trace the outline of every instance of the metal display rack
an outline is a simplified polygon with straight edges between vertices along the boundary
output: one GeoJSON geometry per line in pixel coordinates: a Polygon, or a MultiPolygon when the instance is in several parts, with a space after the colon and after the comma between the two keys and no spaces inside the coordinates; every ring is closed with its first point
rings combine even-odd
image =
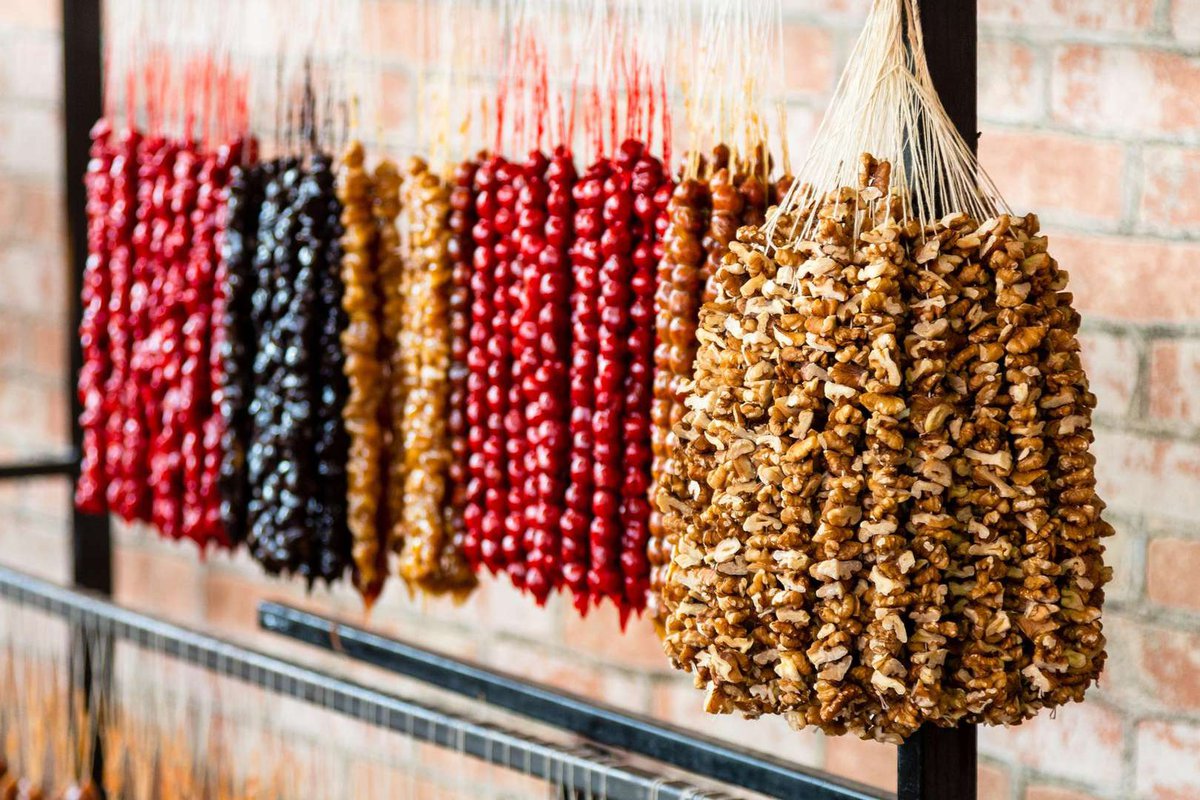
{"type": "MultiPolygon", "coordinates": [[[[0,567],[0,597],[62,616],[87,633],[158,649],[186,662],[378,725],[431,744],[461,750],[469,756],[558,782],[567,797],[603,800],[671,800],[694,796],[693,790],[607,758],[605,747],[641,756],[735,787],[796,800],[879,800],[890,796],[823,772],[807,770],[643,717],[632,715],[329,619],[270,602],[259,607],[259,627],[514,713],[595,743],[584,748],[566,748],[430,707],[116,607],[102,598],[112,593],[112,541],[109,517],[82,514],[71,507],[72,588],[61,588],[0,567]]],[[[89,129],[102,113],[101,0],[62,0],[65,181],[72,326],[81,318],[79,287],[86,259],[86,220],[83,176],[89,156],[89,129]]],[[[929,68],[948,113],[972,149],[976,142],[977,0],[922,0],[922,20],[929,68]]],[[[925,726],[898,748],[898,800],[974,800],[976,796],[976,733],[973,725],[946,729],[925,726]]],[[[68,383],[73,448],[68,453],[0,466],[0,481],[55,476],[75,480],[81,436],[76,381],[83,357],[77,336],[71,335],[68,383]]],[[[75,654],[84,660],[85,689],[105,676],[94,675],[85,662],[94,647],[82,646],[75,654]]]]}

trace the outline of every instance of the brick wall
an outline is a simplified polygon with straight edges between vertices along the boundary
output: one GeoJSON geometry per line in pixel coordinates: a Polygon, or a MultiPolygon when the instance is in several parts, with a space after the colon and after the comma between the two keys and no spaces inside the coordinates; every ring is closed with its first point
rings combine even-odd
{"type": "MultiPolygon", "coordinates": [[[[1108,670],[1088,702],[1012,730],[987,729],[981,735],[983,797],[993,800],[1066,800],[1200,797],[1200,534],[1193,521],[1200,511],[1200,189],[1200,0],[980,0],[981,158],[1014,208],[1039,212],[1085,317],[1084,354],[1097,396],[1098,475],[1118,534],[1108,545],[1115,574],[1105,615],[1111,655],[1108,670]]],[[[58,23],[53,0],[0,0],[0,458],[37,452],[64,442],[65,269],[62,239],[58,23]]],[[[394,585],[370,621],[375,626],[541,680],[883,786],[894,786],[894,748],[787,731],[783,723],[705,717],[687,678],[670,670],[645,624],[620,634],[608,608],[580,620],[557,598],[542,610],[499,583],[489,582],[465,605],[406,598],[394,585]]],[[[304,596],[300,587],[263,580],[245,557],[213,556],[201,563],[192,548],[166,545],[139,531],[121,530],[117,555],[118,596],[125,602],[249,636],[258,598],[281,597],[356,618],[358,601],[343,589],[304,596]]],[[[864,15],[868,0],[787,0],[785,71],[793,153],[803,152],[864,15]]],[[[64,575],[65,490],[48,483],[0,488],[0,560],[55,576],[64,575]]],[[[386,120],[395,142],[411,134],[413,67],[395,43],[386,55],[386,120]]],[[[401,30],[408,0],[381,0],[385,30],[401,30]]]]}

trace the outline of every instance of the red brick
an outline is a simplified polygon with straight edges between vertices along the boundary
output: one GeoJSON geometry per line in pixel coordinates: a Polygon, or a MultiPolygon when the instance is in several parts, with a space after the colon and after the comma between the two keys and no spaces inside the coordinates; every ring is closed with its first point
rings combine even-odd
{"type": "MultiPolygon", "coordinates": [[[[69,580],[71,551],[70,542],[63,525],[51,526],[18,514],[15,507],[6,502],[0,501],[0,512],[7,523],[0,526],[0,550],[3,554],[3,564],[8,567],[29,573],[35,576],[62,583],[69,580]]],[[[19,491],[14,483],[11,490],[19,491]]],[[[9,613],[6,606],[4,613],[9,613]]]]}
{"type": "Polygon", "coordinates": [[[782,134],[787,146],[787,160],[790,164],[790,172],[796,171],[804,161],[821,121],[822,110],[810,105],[792,103],[786,107],[786,129],[782,134]]]}
{"type": "Polygon", "coordinates": [[[1192,340],[1155,341],[1151,350],[1150,375],[1150,412],[1154,417],[1193,425],[1200,424],[1200,397],[1195,396],[1200,390],[1200,341],[1192,340]]]}
{"type": "MultiPolygon", "coordinates": [[[[278,595],[271,591],[271,586],[261,579],[251,580],[230,572],[218,569],[206,569],[201,573],[203,612],[206,623],[216,626],[223,631],[247,633],[257,630],[257,606],[260,601],[278,595]]],[[[195,564],[193,569],[200,574],[202,568],[195,564]]]]}
{"type": "Polygon", "coordinates": [[[1174,0],[1171,4],[1171,15],[1170,19],[1172,32],[1177,40],[1188,42],[1200,42],[1200,0],[1174,0]]]}
{"type": "MultiPolygon", "coordinates": [[[[1103,612],[1102,626],[1107,641],[1106,648],[1107,658],[1092,697],[1102,697],[1109,706],[1123,709],[1148,707],[1150,699],[1147,683],[1142,665],[1143,656],[1141,651],[1142,633],[1146,623],[1138,618],[1136,611],[1127,613],[1114,607],[1107,595],[1106,586],[1106,606],[1103,612]]],[[[1145,565],[1139,565],[1143,572],[1145,565]]],[[[1130,609],[1137,605],[1129,604],[1130,609]]]]}
{"type": "Polygon", "coordinates": [[[897,785],[897,746],[871,741],[864,741],[853,735],[830,737],[827,742],[825,768],[830,772],[894,793],[897,785]]]}
{"type": "Polygon", "coordinates": [[[24,328],[24,354],[25,368],[31,373],[51,379],[64,380],[68,370],[68,338],[73,336],[70,325],[65,318],[47,313],[36,319],[28,321],[24,328]]]}
{"type": "Polygon", "coordinates": [[[1159,628],[1143,628],[1141,632],[1141,664],[1144,676],[1152,695],[1162,704],[1170,708],[1174,712],[1200,710],[1200,634],[1184,631],[1159,628]]]}
{"type": "Polygon", "coordinates": [[[980,764],[978,771],[978,795],[977,800],[1010,800],[1012,775],[1008,767],[1001,764],[980,764]]]}
{"type": "Polygon", "coordinates": [[[61,51],[61,37],[56,34],[44,33],[40,34],[26,34],[15,37],[8,37],[0,49],[0,97],[9,100],[34,101],[40,103],[55,103],[60,101],[62,88],[61,73],[62,58],[61,51]]]}
{"type": "Polygon", "coordinates": [[[558,622],[564,605],[559,598],[551,599],[545,607],[539,607],[532,596],[514,588],[507,579],[482,577],[478,588],[468,601],[474,610],[473,619],[468,619],[468,624],[474,621],[489,631],[543,642],[557,638],[559,626],[558,622]]]}
{"type": "Polygon", "coordinates": [[[1088,376],[1091,389],[1097,396],[1097,408],[1100,413],[1108,415],[1124,415],[1129,408],[1138,386],[1138,365],[1139,357],[1136,345],[1130,337],[1103,333],[1089,333],[1079,335],[1083,363],[1088,376]]]}
{"type": "Polygon", "coordinates": [[[489,648],[484,658],[492,667],[525,680],[565,689],[585,697],[596,699],[601,697],[604,684],[603,671],[592,664],[582,663],[572,656],[555,652],[533,643],[495,642],[489,648]]]}
{"type": "Polygon", "coordinates": [[[1200,128],[1200,104],[1195,100],[1200,94],[1200,58],[1173,52],[1114,46],[1075,44],[1061,47],[1056,51],[1051,97],[1054,120],[1080,130],[1144,136],[1153,135],[1193,137],[1200,128]]]}
{"type": "Polygon", "coordinates": [[[1123,736],[1121,715],[1092,700],[1081,704],[1071,704],[1057,709],[1052,717],[1049,712],[1044,712],[1033,719],[1014,727],[980,727],[979,734],[981,754],[1014,757],[1019,763],[1082,785],[1109,788],[1117,784],[1122,774],[1123,736]]]}
{"type": "Polygon", "coordinates": [[[1122,178],[1125,160],[1123,146],[1065,134],[996,131],[980,137],[980,162],[991,174],[1002,194],[1018,212],[1030,210],[1049,217],[1092,222],[1116,222],[1122,215],[1122,178]]]}
{"type": "Polygon", "coordinates": [[[0,230],[8,242],[42,242],[59,241],[64,234],[65,224],[65,209],[61,189],[48,179],[23,180],[3,175],[0,179],[0,230]]]}
{"type": "MultiPolygon", "coordinates": [[[[411,750],[413,756],[395,777],[397,788],[412,782],[414,772],[434,783],[441,793],[429,796],[442,800],[446,798],[463,798],[481,796],[534,797],[545,796],[545,784],[541,779],[526,775],[518,770],[504,769],[464,755],[455,748],[442,747],[422,742],[410,743],[398,743],[395,749],[411,750]],[[492,791],[478,791],[485,786],[492,791]]],[[[411,792],[403,793],[393,790],[361,795],[368,797],[409,797],[411,792]]]]}
{"type": "Polygon", "coordinates": [[[7,429],[0,428],[0,434],[6,434],[5,439],[26,445],[26,449],[63,447],[68,440],[68,418],[66,388],[57,385],[52,387],[41,381],[34,380],[23,374],[19,379],[5,380],[0,384],[0,418],[8,422],[7,429]]]}
{"type": "Polygon", "coordinates": [[[1085,236],[1050,233],[1050,250],[1070,275],[1070,289],[1076,297],[1076,307],[1081,313],[1142,322],[1155,321],[1190,321],[1196,318],[1196,297],[1200,296],[1200,271],[1194,268],[1200,261],[1200,243],[1170,243],[1153,240],[1091,234],[1085,236]]]}
{"type": "Polygon", "coordinates": [[[493,797],[502,798],[540,798],[559,795],[544,779],[528,775],[519,770],[494,767],[486,771],[487,779],[481,786],[465,792],[461,791],[449,793],[444,789],[432,800],[458,800],[462,798],[493,797]]]}
{"type": "Polygon", "coordinates": [[[0,285],[5,289],[0,295],[0,308],[18,310],[33,313],[44,313],[49,309],[59,310],[67,289],[67,265],[52,251],[45,247],[32,245],[13,245],[0,250],[0,285]]]}
{"type": "MultiPolygon", "coordinates": [[[[979,108],[984,122],[1023,123],[1033,122],[1043,118],[1046,104],[1045,81],[1042,76],[1042,66],[1036,50],[1028,45],[1004,39],[982,38],[978,46],[979,108]]],[[[986,131],[982,138],[985,142],[992,134],[986,131]]]]}
{"type": "Polygon", "coordinates": [[[69,440],[71,419],[69,407],[69,397],[65,385],[58,385],[56,380],[48,385],[39,382],[41,407],[37,415],[41,426],[30,429],[33,436],[41,436],[47,447],[52,448],[65,447],[69,440]]]}
{"type": "MultiPolygon", "coordinates": [[[[431,5],[410,0],[376,0],[364,10],[365,19],[378,30],[368,35],[368,49],[378,45],[385,59],[393,63],[402,63],[413,66],[418,65],[424,56],[437,56],[422,40],[422,32],[437,24],[437,20],[432,18],[431,5]]],[[[487,7],[481,6],[472,10],[473,18],[472,26],[482,32],[498,32],[504,30],[496,17],[496,12],[487,7]]]]}
{"type": "Polygon", "coordinates": [[[1188,442],[1159,439],[1100,428],[1096,432],[1096,443],[1093,450],[1097,460],[1096,472],[1100,496],[1114,509],[1127,512],[1152,512],[1167,519],[1194,520],[1200,513],[1200,493],[1194,490],[1200,478],[1200,445],[1188,442]]]}
{"type": "MultiPolygon", "coordinates": [[[[57,533],[65,531],[70,524],[71,511],[73,504],[74,488],[70,481],[59,477],[49,477],[42,479],[23,481],[20,485],[20,494],[23,502],[22,515],[26,522],[48,532],[57,533]]],[[[64,444],[56,443],[40,447],[40,452],[53,452],[55,446],[66,448],[64,444]]]]}
{"type": "Polygon", "coordinates": [[[1160,800],[1194,800],[1200,796],[1200,743],[1200,726],[1182,722],[1146,721],[1138,724],[1135,771],[1138,796],[1160,800]]]}
{"type": "Polygon", "coordinates": [[[6,0],[0,3],[0,26],[8,28],[19,28],[49,30],[61,28],[61,4],[45,0],[6,0]]]}
{"type": "Polygon", "coordinates": [[[420,623],[433,630],[452,629],[459,632],[466,630],[473,622],[477,624],[482,620],[480,607],[474,597],[468,598],[466,602],[459,604],[448,598],[432,598],[411,594],[403,583],[393,578],[385,586],[382,594],[372,609],[366,610],[356,593],[348,599],[342,614],[348,620],[375,627],[396,624],[407,630],[420,623]]]}
{"type": "Polygon", "coordinates": [[[114,554],[114,595],[118,603],[178,622],[194,623],[202,620],[204,615],[204,582],[202,573],[195,566],[195,547],[190,544],[147,543],[140,547],[118,547],[114,554]]]}
{"type": "Polygon", "coordinates": [[[1097,492],[1109,506],[1124,511],[1136,511],[1141,509],[1144,499],[1139,490],[1148,480],[1152,480],[1161,473],[1154,440],[1134,433],[1102,429],[1098,429],[1092,451],[1096,458],[1095,472],[1097,480],[1097,492]]]}
{"type": "Polygon", "coordinates": [[[1041,784],[1027,786],[1024,796],[1024,800],[1098,800],[1097,796],[1069,789],[1041,784]]]}
{"type": "Polygon", "coordinates": [[[401,581],[393,579],[386,584],[382,595],[369,614],[363,614],[361,601],[356,593],[339,590],[334,593],[349,619],[356,619],[361,615],[372,624],[399,624],[407,629],[417,624],[441,628],[452,628],[459,632],[475,629],[521,639],[546,641],[557,638],[558,606],[553,598],[545,608],[539,608],[531,598],[514,590],[508,580],[482,575],[477,589],[461,602],[457,602],[451,597],[433,597],[422,594],[412,594],[401,581]]]}
{"type": "MultiPolygon", "coordinates": [[[[603,682],[600,693],[597,697],[598,702],[641,714],[651,713],[653,704],[653,694],[652,679],[642,674],[601,667],[603,682]]],[[[572,687],[568,684],[565,688],[570,691],[572,687]]]]}
{"type": "Polygon", "coordinates": [[[24,336],[24,330],[23,321],[15,314],[11,312],[0,314],[0,370],[6,370],[24,363],[25,359],[23,344],[24,336]]]}
{"type": "Polygon", "coordinates": [[[979,4],[979,18],[981,22],[996,25],[1013,25],[1028,26],[1032,32],[1065,29],[1117,32],[1137,32],[1149,28],[1154,20],[1154,0],[1045,0],[981,0],[979,4]]]}
{"type": "Polygon", "coordinates": [[[814,26],[792,23],[787,23],[783,29],[783,69],[785,78],[783,87],[785,91],[815,94],[823,94],[832,91],[836,79],[833,36],[829,30],[814,26]]]}
{"type": "Polygon", "coordinates": [[[1146,148],[1143,155],[1144,171],[1143,185],[1138,214],[1139,223],[1142,229],[1167,234],[1196,235],[1200,228],[1200,197],[1194,189],[1200,181],[1200,149],[1193,149],[1161,146],[1146,148]]]}
{"type": "Polygon", "coordinates": [[[19,105],[6,108],[0,116],[0,168],[22,176],[34,176],[57,180],[62,172],[62,137],[63,125],[61,113],[57,110],[19,105]]]}
{"type": "Polygon", "coordinates": [[[1144,539],[1138,535],[1134,526],[1122,520],[1110,520],[1115,529],[1115,535],[1104,540],[1105,553],[1104,557],[1105,563],[1113,568],[1113,578],[1105,588],[1106,599],[1110,601],[1131,602],[1136,600],[1142,581],[1144,566],[1142,555],[1145,546],[1144,539]]]}
{"type": "MultiPolygon", "coordinates": [[[[379,115],[379,123],[386,131],[415,123],[416,108],[416,96],[411,79],[405,68],[390,68],[383,71],[381,77],[381,89],[379,115]]],[[[365,133],[373,132],[375,121],[364,117],[362,123],[365,133]]]]}
{"type": "Polygon", "coordinates": [[[754,750],[767,753],[786,761],[816,768],[823,765],[825,748],[832,740],[814,731],[793,731],[781,716],[768,716],[755,720],[748,720],[734,714],[711,715],[703,712],[704,692],[693,687],[691,675],[677,674],[671,678],[656,680],[653,691],[651,712],[654,717],[677,725],[685,729],[733,743],[754,750]]]}
{"type": "Polygon", "coordinates": [[[833,22],[852,24],[859,24],[865,17],[871,5],[871,0],[783,0],[783,8],[786,16],[793,16],[820,20],[824,25],[833,22]]]}
{"type": "Polygon", "coordinates": [[[1150,541],[1147,554],[1147,596],[1151,601],[1176,608],[1200,612],[1200,593],[1197,589],[1196,576],[1200,574],[1200,541],[1171,538],[1157,538],[1150,541]]]}
{"type": "Polygon", "coordinates": [[[617,611],[608,603],[590,611],[586,618],[581,619],[572,612],[568,610],[564,623],[562,640],[564,645],[597,659],[603,659],[614,665],[655,672],[671,673],[672,668],[662,648],[662,644],[648,619],[631,618],[623,634],[620,629],[617,611]]]}

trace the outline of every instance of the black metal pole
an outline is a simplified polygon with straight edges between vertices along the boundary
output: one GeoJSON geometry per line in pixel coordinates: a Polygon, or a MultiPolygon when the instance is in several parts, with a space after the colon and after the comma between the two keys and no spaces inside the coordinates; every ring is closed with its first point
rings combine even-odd
{"type": "MultiPolygon", "coordinates": [[[[977,0],[920,0],[921,25],[930,73],[947,113],[972,151],[976,150],[979,136],[977,122],[977,0]]],[[[941,728],[926,724],[898,748],[898,800],[977,800],[977,741],[975,725],[963,725],[953,728],[941,728]]]]}
{"type": "MultiPolygon", "coordinates": [[[[69,367],[67,390],[70,401],[72,447],[78,455],[83,437],[78,421],[81,410],[76,386],[82,363],[82,348],[76,332],[82,316],[80,287],[87,259],[86,195],[83,180],[89,158],[91,126],[103,115],[101,0],[62,0],[64,163],[63,177],[67,220],[68,287],[70,308],[69,367]]],[[[82,513],[71,504],[72,578],[75,586],[108,596],[113,592],[111,522],[106,514],[90,515],[82,513]]],[[[90,701],[99,686],[107,685],[111,676],[97,673],[93,657],[99,655],[99,663],[110,664],[112,659],[101,654],[107,649],[111,655],[112,637],[99,638],[96,628],[77,624],[71,633],[72,674],[77,675],[83,695],[90,701]]],[[[102,785],[103,755],[97,726],[90,772],[95,788],[102,785]]],[[[73,481],[78,479],[78,460],[70,473],[73,481]]]]}
{"type": "Polygon", "coordinates": [[[24,461],[0,463],[0,480],[14,480],[31,479],[56,476],[68,477],[74,475],[78,466],[78,456],[74,451],[59,457],[49,457],[24,461]]]}
{"type": "Polygon", "coordinates": [[[943,105],[960,134],[974,153],[976,149],[979,137],[977,121],[977,0],[920,0],[921,28],[925,43],[927,64],[943,105]]]}
{"type": "MultiPolygon", "coordinates": [[[[63,40],[63,101],[65,157],[64,172],[70,281],[69,285],[72,333],[70,337],[68,388],[70,399],[72,442],[77,453],[83,436],[78,423],[80,408],[76,387],[83,352],[76,332],[82,315],[79,289],[87,257],[86,195],[83,180],[89,158],[91,128],[102,114],[101,0],[62,0],[63,40]]],[[[73,581],[78,587],[105,594],[112,593],[111,533],[108,515],[83,515],[72,507],[72,527],[73,581]]]]}

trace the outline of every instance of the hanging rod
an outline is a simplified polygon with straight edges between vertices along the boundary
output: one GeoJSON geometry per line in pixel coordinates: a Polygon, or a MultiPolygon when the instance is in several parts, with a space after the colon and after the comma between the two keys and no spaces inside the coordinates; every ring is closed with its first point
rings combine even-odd
{"type": "Polygon", "coordinates": [[[260,628],[411,678],[585,738],[600,745],[615,748],[670,765],[699,776],[771,796],[799,800],[880,800],[889,796],[864,785],[821,772],[806,770],[778,759],[763,756],[642,716],[628,713],[374,633],[358,627],[278,603],[264,602],[258,607],[260,628]]]}
{"type": "Polygon", "coordinates": [[[51,456],[19,461],[6,462],[0,463],[0,480],[24,479],[51,476],[68,476],[74,473],[78,464],[78,454],[72,451],[60,456],[51,456]]]}
{"type": "Polygon", "coordinates": [[[606,752],[587,745],[576,747],[547,743],[490,723],[480,722],[302,666],[144,615],[0,566],[0,598],[61,617],[84,630],[119,639],[263,689],[321,706],[370,725],[384,728],[422,742],[457,751],[496,766],[517,771],[562,787],[566,796],[595,798],[599,800],[690,800],[716,796],[679,781],[666,781],[645,771],[619,762],[606,752]]]}

